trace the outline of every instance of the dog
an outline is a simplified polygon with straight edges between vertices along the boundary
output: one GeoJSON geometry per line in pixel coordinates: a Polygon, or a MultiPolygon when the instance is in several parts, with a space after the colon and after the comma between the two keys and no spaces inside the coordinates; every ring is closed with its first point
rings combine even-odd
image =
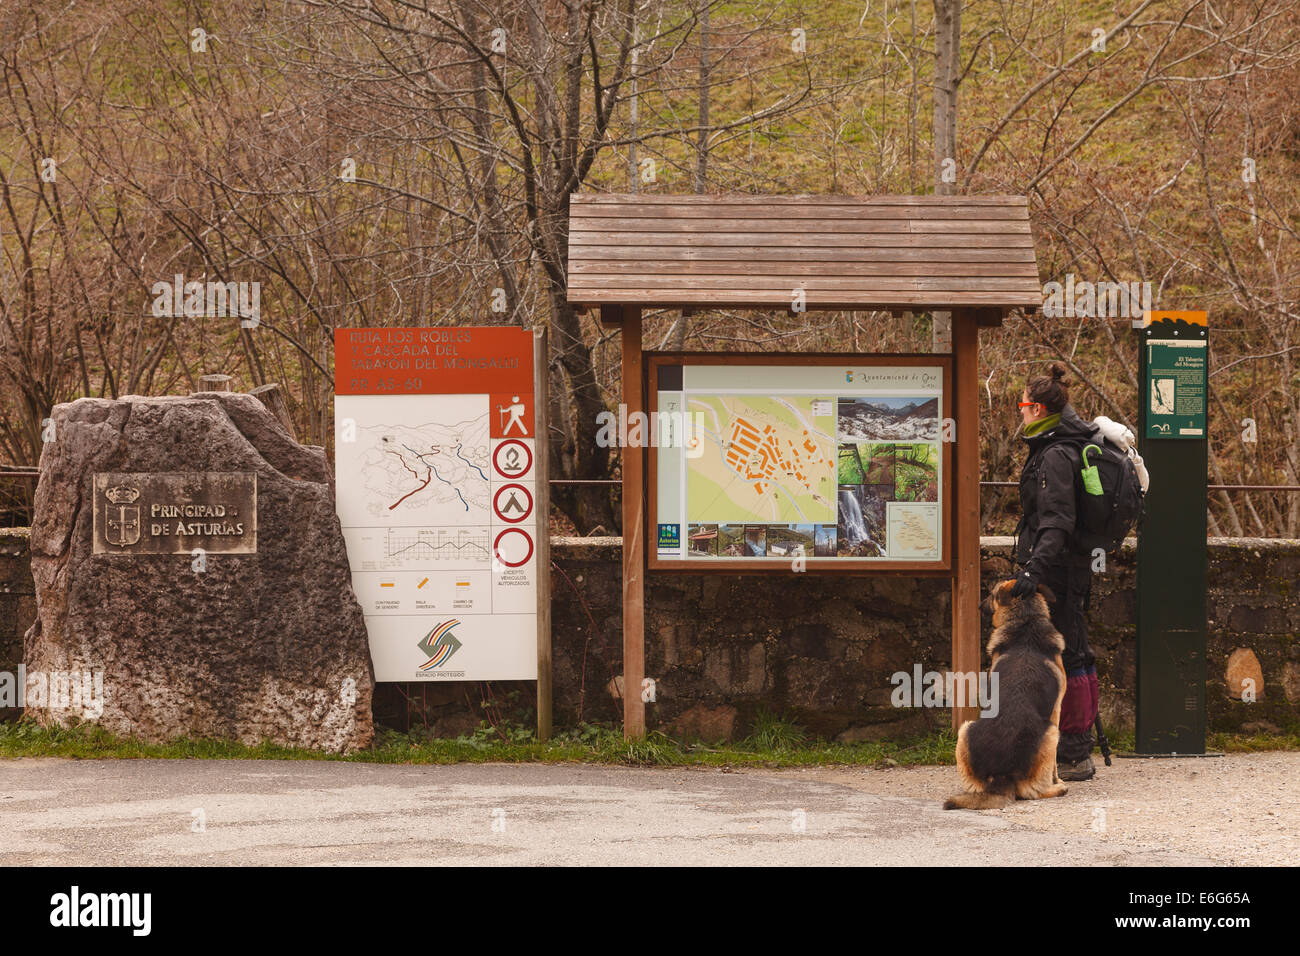
{"type": "Polygon", "coordinates": [[[988,809],[1004,807],[1013,799],[1036,799],[1064,796],[1068,791],[1057,778],[1056,765],[1060,710],[1067,682],[1062,660],[1064,639],[1050,621],[1048,603],[1056,600],[1049,588],[1039,585],[1036,592],[1021,598],[1011,596],[1014,579],[995,584],[985,605],[992,612],[994,629],[988,644],[992,672],[997,674],[998,709],[995,717],[965,722],[959,729],[955,757],[966,791],[946,799],[943,809],[988,809]]]}

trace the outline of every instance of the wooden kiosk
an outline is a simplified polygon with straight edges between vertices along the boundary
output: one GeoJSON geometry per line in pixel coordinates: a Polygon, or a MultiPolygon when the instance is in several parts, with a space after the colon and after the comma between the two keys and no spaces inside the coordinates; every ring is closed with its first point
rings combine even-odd
{"type": "MultiPolygon", "coordinates": [[[[1039,309],[1042,297],[1025,197],[1006,196],[694,196],[581,194],[570,201],[568,300],[579,309],[598,309],[601,324],[622,329],[622,392],[628,415],[647,411],[647,357],[641,348],[643,308],[826,311],[952,312],[952,350],[948,399],[955,433],[945,454],[952,461],[943,517],[945,546],[942,567],[828,570],[824,573],[891,574],[950,577],[952,584],[952,670],[976,673],[980,668],[979,435],[978,329],[1000,326],[1009,309],[1039,309]]],[[[645,676],[644,591],[649,545],[647,499],[647,449],[623,447],[623,611],[625,736],[638,737],[645,734],[645,708],[639,689],[645,676]]],[[[953,708],[953,728],[978,715],[976,706],[953,708]]],[[[850,364],[855,356],[848,352],[835,358],[850,364]]]]}

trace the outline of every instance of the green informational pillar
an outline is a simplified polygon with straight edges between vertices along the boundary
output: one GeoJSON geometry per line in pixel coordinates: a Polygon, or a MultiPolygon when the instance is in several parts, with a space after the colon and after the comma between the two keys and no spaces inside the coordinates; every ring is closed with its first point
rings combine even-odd
{"type": "Polygon", "coordinates": [[[1208,329],[1205,312],[1149,312],[1139,332],[1139,448],[1151,476],[1139,538],[1137,574],[1136,749],[1139,754],[1201,754],[1205,753],[1207,620],[1208,329]]]}

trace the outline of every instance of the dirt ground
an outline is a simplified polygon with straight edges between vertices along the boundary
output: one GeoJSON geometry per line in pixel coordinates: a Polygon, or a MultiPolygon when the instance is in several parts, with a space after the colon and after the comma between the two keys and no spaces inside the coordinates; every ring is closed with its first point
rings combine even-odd
{"type": "MultiPolygon", "coordinates": [[[[1065,797],[1034,801],[1019,801],[1004,809],[977,812],[1020,826],[1062,834],[1075,834],[1128,850],[1176,850],[1205,857],[1226,865],[1300,865],[1300,752],[1272,752],[1200,758],[1114,758],[1110,768],[1094,753],[1098,771],[1092,781],[1069,783],[1070,791],[1065,797]]],[[[954,767],[899,767],[884,769],[820,769],[789,772],[807,774],[810,780],[844,785],[869,794],[887,797],[924,798],[939,802],[961,788],[954,767]]]]}
{"type": "Polygon", "coordinates": [[[1267,753],[1211,759],[1120,760],[1062,798],[1018,803],[999,811],[942,811],[941,800],[958,786],[954,767],[752,770],[688,767],[641,768],[584,764],[415,765],[263,760],[75,760],[39,758],[0,761],[0,865],[605,865],[1114,866],[1295,865],[1300,859],[1300,818],[1290,792],[1300,778],[1300,753],[1267,753]]]}

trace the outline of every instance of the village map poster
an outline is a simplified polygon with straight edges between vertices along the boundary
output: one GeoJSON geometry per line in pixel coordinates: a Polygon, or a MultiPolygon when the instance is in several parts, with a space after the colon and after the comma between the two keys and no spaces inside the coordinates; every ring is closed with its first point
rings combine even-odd
{"type": "Polygon", "coordinates": [[[658,366],[654,431],[655,490],[655,554],[660,561],[699,563],[731,559],[766,567],[804,561],[811,566],[831,566],[850,558],[856,563],[935,563],[943,560],[944,365],[757,365],[687,364],[658,366]]]}

